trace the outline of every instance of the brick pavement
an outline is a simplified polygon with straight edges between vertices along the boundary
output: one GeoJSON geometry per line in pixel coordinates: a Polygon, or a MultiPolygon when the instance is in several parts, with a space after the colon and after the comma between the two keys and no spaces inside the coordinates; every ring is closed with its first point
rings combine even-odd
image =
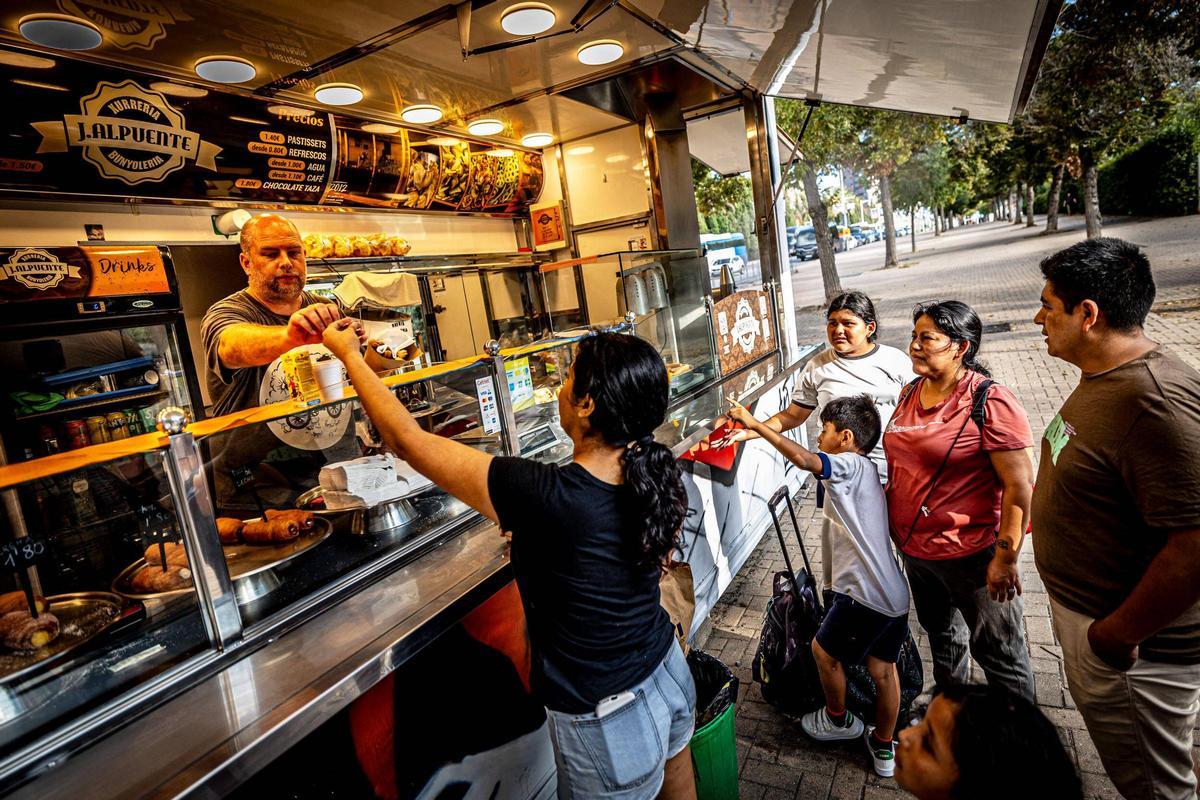
{"type": "MultiPolygon", "coordinates": [[[[904,253],[901,269],[876,269],[883,253],[878,245],[838,255],[843,287],[866,290],[875,300],[881,319],[881,341],[903,348],[907,343],[912,305],[922,300],[955,298],[971,303],[988,325],[1008,323],[1010,330],[985,335],[981,354],[998,379],[1014,390],[1028,411],[1035,434],[1040,435],[1078,380],[1078,370],[1048,356],[1032,320],[1042,283],[1036,264],[1042,257],[1083,238],[1081,218],[1065,219],[1064,231],[1046,237],[1031,229],[1000,223],[956,229],[940,237],[923,236],[918,253],[904,253]]],[[[742,799],[877,800],[904,796],[892,780],[875,777],[862,742],[821,746],[805,739],[798,726],[764,702],[749,672],[774,571],[784,568],[778,544],[772,534],[763,539],[711,615],[712,632],[704,648],[727,662],[741,678],[742,688],[736,720],[742,799]]],[[[1105,226],[1105,234],[1143,244],[1155,270],[1159,301],[1147,324],[1148,333],[1200,369],[1200,256],[1194,245],[1200,238],[1200,216],[1173,219],[1116,221],[1105,226]]],[[[1080,771],[1088,798],[1117,798],[1065,687],[1060,650],[1052,633],[1047,598],[1028,547],[1022,555],[1026,627],[1039,704],[1057,727],[1080,771]]],[[[792,268],[801,341],[823,340],[822,296],[815,261],[792,268]]],[[[816,573],[820,575],[820,523],[807,489],[799,496],[798,521],[816,573]]],[[[925,662],[927,681],[931,682],[927,642],[911,616],[925,662]]],[[[973,678],[983,680],[973,663],[973,678]]]]}

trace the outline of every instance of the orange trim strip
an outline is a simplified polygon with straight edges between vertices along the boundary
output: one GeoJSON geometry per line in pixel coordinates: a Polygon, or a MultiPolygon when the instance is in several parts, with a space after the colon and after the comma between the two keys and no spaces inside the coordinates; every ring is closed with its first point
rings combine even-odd
{"type": "MultiPolygon", "coordinates": [[[[106,463],[120,458],[147,453],[166,446],[169,438],[159,431],[112,442],[97,444],[28,461],[0,466],[0,491],[31,481],[106,463]]],[[[186,430],[198,439],[253,424],[257,424],[284,417],[296,411],[298,407],[290,401],[283,401],[193,423],[186,430]]],[[[383,378],[385,384],[391,387],[408,384],[453,373],[485,361],[488,356],[476,355],[383,378]]],[[[357,393],[347,385],[342,400],[305,407],[305,410],[313,410],[338,402],[357,397],[357,393]]]]}
{"type": "Polygon", "coordinates": [[[571,267],[591,264],[599,261],[599,256],[589,256],[586,257],[542,264],[539,268],[542,273],[546,273],[571,267]]]}

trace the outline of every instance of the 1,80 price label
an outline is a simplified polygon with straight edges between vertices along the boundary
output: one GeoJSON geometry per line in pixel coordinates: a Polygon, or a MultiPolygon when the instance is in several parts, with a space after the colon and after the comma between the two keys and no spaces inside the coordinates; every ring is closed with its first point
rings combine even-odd
{"type": "Polygon", "coordinates": [[[24,537],[18,540],[7,542],[0,546],[0,566],[9,570],[16,571],[32,566],[38,562],[47,552],[45,543],[39,540],[28,537],[24,537]]]}

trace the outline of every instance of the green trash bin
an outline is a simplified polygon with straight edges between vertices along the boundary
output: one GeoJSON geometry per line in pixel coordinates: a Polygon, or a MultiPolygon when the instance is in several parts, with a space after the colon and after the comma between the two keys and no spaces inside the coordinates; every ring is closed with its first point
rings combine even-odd
{"type": "Polygon", "coordinates": [[[697,725],[690,743],[696,783],[697,800],[734,800],[739,797],[739,781],[735,734],[736,701],[739,683],[737,678],[723,662],[701,651],[691,650],[688,656],[688,662],[695,683],[697,696],[697,725]]]}

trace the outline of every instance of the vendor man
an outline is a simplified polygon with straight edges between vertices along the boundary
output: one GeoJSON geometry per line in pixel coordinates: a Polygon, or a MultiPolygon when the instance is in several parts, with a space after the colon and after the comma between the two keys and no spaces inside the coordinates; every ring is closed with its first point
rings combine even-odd
{"type": "Polygon", "coordinates": [[[324,329],[343,316],[338,306],[303,289],[306,279],[306,261],[301,237],[295,225],[283,216],[268,213],[252,217],[240,231],[240,263],[248,279],[248,287],[217,302],[207,312],[202,323],[202,335],[207,361],[207,387],[213,402],[213,415],[217,416],[259,405],[261,386],[267,366],[284,353],[298,346],[321,343],[324,329]]]}

